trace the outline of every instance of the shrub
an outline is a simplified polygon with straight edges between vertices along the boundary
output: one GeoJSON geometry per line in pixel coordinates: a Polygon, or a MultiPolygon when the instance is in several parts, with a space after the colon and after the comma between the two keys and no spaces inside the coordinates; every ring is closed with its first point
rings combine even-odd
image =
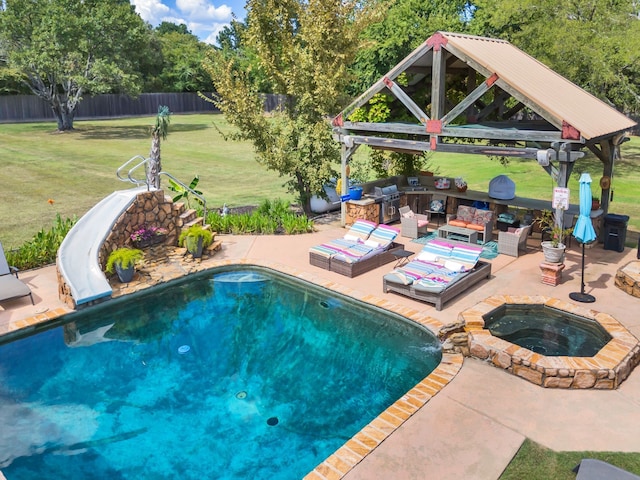
{"type": "Polygon", "coordinates": [[[9,264],[14,266],[21,270],[41,267],[55,262],[58,249],[64,238],[77,221],[77,217],[62,219],[58,213],[53,226],[49,230],[42,229],[29,241],[23,244],[16,250],[6,252],[7,260],[9,264]]]}

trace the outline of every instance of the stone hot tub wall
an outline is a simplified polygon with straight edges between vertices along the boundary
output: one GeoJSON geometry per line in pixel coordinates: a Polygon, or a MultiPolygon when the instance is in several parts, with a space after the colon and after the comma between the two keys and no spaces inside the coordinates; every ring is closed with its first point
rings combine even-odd
{"type": "Polygon", "coordinates": [[[589,388],[600,389],[616,389],[640,361],[640,342],[612,316],[553,298],[538,296],[502,296],[498,295],[488,298],[471,308],[460,313],[459,320],[463,322],[468,336],[468,346],[470,355],[543,387],[581,389],[589,388]],[[594,357],[545,356],[493,336],[489,330],[484,328],[483,316],[504,304],[542,304],[596,321],[613,337],[594,357]]]}

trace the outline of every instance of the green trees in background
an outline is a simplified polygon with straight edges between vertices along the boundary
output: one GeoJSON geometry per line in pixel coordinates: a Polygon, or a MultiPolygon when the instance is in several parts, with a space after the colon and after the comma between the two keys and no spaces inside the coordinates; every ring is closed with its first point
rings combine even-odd
{"type": "Polygon", "coordinates": [[[203,67],[203,61],[207,51],[211,50],[213,47],[202,42],[186,28],[184,24],[177,25],[169,22],[162,22],[153,32],[154,41],[159,49],[157,62],[154,66],[155,70],[152,75],[146,75],[145,92],[187,92],[210,91],[212,87],[210,78],[203,67]]]}
{"type": "Polygon", "coordinates": [[[63,0],[51,1],[7,0],[0,9],[0,44],[5,52],[6,66],[19,74],[19,78],[31,91],[49,104],[55,114],[59,131],[72,129],[77,106],[84,95],[111,92],[122,92],[136,95],[141,89],[142,84],[139,72],[147,51],[149,42],[149,30],[127,0],[63,0]]]}
{"type": "Polygon", "coordinates": [[[640,5],[635,0],[578,0],[569,2],[561,0],[475,0],[473,16],[469,26],[475,34],[507,40],[576,84],[625,113],[636,114],[640,112],[640,5]]]}
{"type": "Polygon", "coordinates": [[[462,32],[466,29],[466,18],[469,12],[468,0],[397,0],[391,3],[382,21],[370,25],[362,34],[364,42],[357,54],[352,67],[356,80],[350,86],[350,93],[357,95],[363,92],[435,32],[441,30],[445,31],[462,32]]]}
{"type": "Polygon", "coordinates": [[[256,55],[257,64],[272,86],[274,93],[286,95],[288,99],[280,110],[268,117],[263,114],[262,100],[244,61],[221,50],[208,55],[207,68],[218,95],[214,101],[232,124],[238,128],[238,132],[233,138],[251,141],[259,162],[287,178],[286,184],[290,191],[296,193],[305,212],[310,213],[310,199],[335,172],[334,168],[340,157],[339,147],[333,139],[327,118],[336,114],[347,101],[346,88],[351,79],[348,68],[358,49],[360,32],[375,18],[373,9],[364,2],[337,2],[333,0],[249,0],[247,4],[247,27],[241,38],[245,46],[256,55]]]}

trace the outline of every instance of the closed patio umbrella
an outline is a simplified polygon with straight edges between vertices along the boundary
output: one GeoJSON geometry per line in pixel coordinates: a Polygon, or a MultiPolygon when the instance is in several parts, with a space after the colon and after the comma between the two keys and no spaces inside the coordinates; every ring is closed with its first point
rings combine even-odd
{"type": "Polygon", "coordinates": [[[570,298],[576,301],[587,303],[591,303],[595,301],[595,297],[585,293],[584,273],[585,265],[585,244],[596,240],[596,234],[591,221],[590,215],[592,199],[591,186],[592,179],[588,173],[583,173],[579,179],[580,187],[579,193],[580,207],[580,212],[573,231],[573,235],[582,246],[581,292],[570,292],[570,298]]]}

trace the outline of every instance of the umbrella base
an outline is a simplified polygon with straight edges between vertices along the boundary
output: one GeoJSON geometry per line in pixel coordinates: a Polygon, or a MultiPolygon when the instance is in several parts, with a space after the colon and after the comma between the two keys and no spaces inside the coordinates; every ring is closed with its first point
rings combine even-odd
{"type": "Polygon", "coordinates": [[[581,292],[573,292],[569,294],[569,296],[572,300],[577,301],[583,303],[592,303],[596,301],[595,297],[589,294],[581,292]]]}

